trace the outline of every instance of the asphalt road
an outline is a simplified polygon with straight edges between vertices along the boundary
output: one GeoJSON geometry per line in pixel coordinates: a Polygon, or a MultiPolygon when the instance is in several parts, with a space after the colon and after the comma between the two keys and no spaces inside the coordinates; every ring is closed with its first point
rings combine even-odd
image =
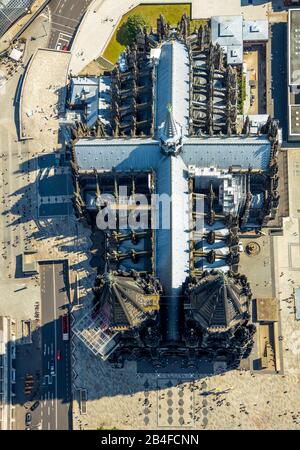
{"type": "Polygon", "coordinates": [[[40,265],[41,291],[41,322],[42,342],[41,346],[42,354],[42,377],[43,383],[41,397],[41,419],[42,429],[49,430],[64,430],[71,428],[71,409],[70,405],[71,395],[70,352],[70,348],[69,341],[63,341],[62,336],[62,320],[61,316],[66,312],[65,308],[69,301],[68,299],[67,270],[65,263],[61,262],[51,262],[40,265]],[[56,359],[59,351],[61,355],[61,360],[56,359]]]}
{"type": "Polygon", "coordinates": [[[62,49],[66,44],[68,47],[80,22],[87,8],[92,1],[93,0],[52,0],[49,5],[51,16],[52,29],[49,44],[49,48],[54,49],[62,49]]]}

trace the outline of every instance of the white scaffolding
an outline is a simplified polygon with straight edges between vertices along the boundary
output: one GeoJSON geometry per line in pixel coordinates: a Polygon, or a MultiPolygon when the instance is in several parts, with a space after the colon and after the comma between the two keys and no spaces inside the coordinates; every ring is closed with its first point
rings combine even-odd
{"type": "Polygon", "coordinates": [[[72,328],[72,330],[77,337],[92,351],[94,355],[99,356],[105,361],[109,356],[118,346],[116,338],[118,333],[110,331],[109,328],[108,323],[104,316],[99,313],[96,313],[95,307],[85,314],[72,328]]]}

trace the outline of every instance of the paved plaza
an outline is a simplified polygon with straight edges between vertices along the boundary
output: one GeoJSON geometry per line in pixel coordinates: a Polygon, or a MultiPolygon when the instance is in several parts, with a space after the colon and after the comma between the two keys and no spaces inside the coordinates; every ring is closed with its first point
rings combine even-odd
{"type": "Polygon", "coordinates": [[[20,135],[21,139],[35,139],[41,147],[52,146],[53,151],[56,148],[58,140],[58,121],[59,115],[63,112],[65,103],[65,88],[67,80],[66,75],[70,58],[69,52],[58,52],[54,50],[43,49],[39,49],[33,57],[26,72],[22,87],[20,102],[20,135]],[[49,139],[52,133],[52,140],[49,139]]]}
{"type": "Polygon", "coordinates": [[[161,429],[167,428],[180,429],[298,429],[300,424],[300,413],[298,400],[300,393],[300,374],[282,375],[254,375],[247,371],[234,371],[208,377],[204,375],[190,374],[171,374],[137,373],[135,363],[127,363],[123,369],[115,369],[98,359],[90,352],[86,352],[85,346],[77,339],[74,346],[76,377],[74,381],[74,392],[73,411],[74,429],[92,429],[99,428],[114,429],[161,429]],[[79,389],[86,389],[88,401],[86,414],[80,414],[79,389]]]}
{"type": "Polygon", "coordinates": [[[299,179],[300,156],[299,149],[288,149],[289,194],[290,216],[284,220],[284,235],[274,239],[274,250],[276,265],[275,280],[277,295],[280,302],[280,310],[282,327],[284,372],[288,374],[299,374],[300,370],[300,322],[295,319],[295,289],[300,287],[300,202],[298,193],[299,179]]]}

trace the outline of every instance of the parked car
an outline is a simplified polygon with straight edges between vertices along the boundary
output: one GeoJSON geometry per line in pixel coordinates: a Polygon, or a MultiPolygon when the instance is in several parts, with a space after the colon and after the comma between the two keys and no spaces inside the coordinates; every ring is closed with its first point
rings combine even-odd
{"type": "Polygon", "coordinates": [[[29,412],[27,414],[26,412],[25,420],[25,424],[27,428],[30,424],[31,425],[32,420],[32,416],[30,412],[29,412]]]}
{"type": "Polygon", "coordinates": [[[37,401],[31,406],[30,410],[33,411],[37,409],[40,404],[40,403],[41,402],[37,401]]]}

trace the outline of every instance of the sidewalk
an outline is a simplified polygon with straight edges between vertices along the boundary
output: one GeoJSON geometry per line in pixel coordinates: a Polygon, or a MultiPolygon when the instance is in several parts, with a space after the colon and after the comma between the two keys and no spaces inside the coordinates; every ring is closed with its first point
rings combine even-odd
{"type": "Polygon", "coordinates": [[[39,10],[42,10],[49,2],[49,0],[36,0],[34,4],[32,5],[30,14],[27,14],[20,18],[17,22],[13,24],[10,28],[0,39],[0,54],[6,50],[7,50],[10,44],[22,30],[26,28],[35,16],[39,10]]]}

